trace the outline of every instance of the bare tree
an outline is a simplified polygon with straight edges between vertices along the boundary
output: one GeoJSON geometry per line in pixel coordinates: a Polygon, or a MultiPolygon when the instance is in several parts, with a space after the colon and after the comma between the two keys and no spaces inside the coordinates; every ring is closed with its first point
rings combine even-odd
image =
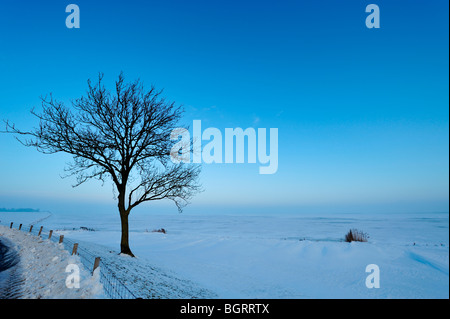
{"type": "Polygon", "coordinates": [[[182,163],[173,163],[169,154],[175,142],[169,138],[171,131],[176,128],[183,112],[181,108],[175,106],[174,102],[167,102],[155,88],[145,91],[140,80],[125,84],[123,73],[119,76],[113,92],[107,91],[102,83],[103,74],[100,74],[96,85],[89,80],[87,95],[72,101],[72,108],[65,107],[63,103],[57,101],[51,96],[42,98],[42,113],[36,113],[34,109],[30,112],[39,119],[39,126],[31,131],[22,131],[6,120],[6,132],[18,134],[24,138],[17,138],[23,145],[34,147],[39,151],[46,154],[62,152],[73,155],[73,162],[66,168],[67,176],[77,176],[75,187],[91,179],[97,179],[104,182],[107,177],[111,178],[117,192],[117,199],[122,231],[121,236],[121,253],[133,256],[129,246],[129,232],[128,217],[133,208],[144,202],[166,199],[172,200],[181,211],[191,197],[200,190],[198,179],[200,166],[182,163]]]}

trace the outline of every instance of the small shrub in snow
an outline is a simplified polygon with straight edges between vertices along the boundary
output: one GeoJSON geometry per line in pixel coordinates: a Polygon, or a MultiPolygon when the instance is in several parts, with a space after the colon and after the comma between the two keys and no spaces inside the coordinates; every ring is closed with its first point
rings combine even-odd
{"type": "MultiPolygon", "coordinates": [[[[166,230],[163,228],[159,229],[155,229],[150,232],[157,232],[166,234],[166,230]]],[[[147,228],[145,231],[148,232],[149,232],[147,228]]]]}
{"type": "Polygon", "coordinates": [[[166,234],[166,230],[163,228],[155,230],[152,230],[152,232],[158,232],[166,234]]]}
{"type": "Polygon", "coordinates": [[[350,242],[354,241],[363,242],[367,242],[369,237],[368,234],[356,229],[350,229],[348,233],[345,236],[345,242],[350,242]]]}

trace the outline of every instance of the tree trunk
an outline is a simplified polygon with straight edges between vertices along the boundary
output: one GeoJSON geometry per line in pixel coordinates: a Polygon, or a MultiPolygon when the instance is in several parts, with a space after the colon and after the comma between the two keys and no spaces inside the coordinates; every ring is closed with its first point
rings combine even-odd
{"type": "Polygon", "coordinates": [[[128,215],[126,212],[122,213],[121,211],[120,215],[121,219],[121,245],[120,243],[121,249],[121,253],[129,255],[133,257],[135,257],[134,256],[129,247],[129,234],[128,219],[128,215]]]}
{"type": "Polygon", "coordinates": [[[119,196],[119,204],[118,204],[121,222],[121,253],[129,255],[133,257],[135,257],[134,256],[130,249],[129,244],[129,232],[128,219],[129,211],[126,210],[120,195],[119,196]]]}

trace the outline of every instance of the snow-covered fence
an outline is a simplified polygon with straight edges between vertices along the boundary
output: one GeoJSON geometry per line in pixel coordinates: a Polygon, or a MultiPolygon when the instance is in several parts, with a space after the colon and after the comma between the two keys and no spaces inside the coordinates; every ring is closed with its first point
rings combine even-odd
{"type": "MultiPolygon", "coordinates": [[[[88,250],[82,247],[82,245],[77,245],[77,254],[85,267],[94,271],[95,268],[100,267],[100,281],[103,285],[105,292],[110,298],[115,299],[136,299],[136,296],[117,278],[112,270],[100,259],[88,250]],[[95,263],[96,259],[99,260],[99,264],[97,266],[95,263]]],[[[66,250],[73,251],[74,245],[79,243],[67,238],[64,238],[63,244],[66,250]]]]}
{"type": "MultiPolygon", "coordinates": [[[[44,239],[63,245],[66,250],[70,252],[75,253],[79,256],[82,263],[87,269],[95,270],[95,268],[100,267],[100,281],[102,284],[106,295],[112,299],[136,299],[137,297],[121,282],[110,268],[97,256],[74,241],[61,235],[62,236],[52,236],[53,230],[46,231],[42,225],[39,229],[33,227],[33,225],[26,226],[21,224],[18,229],[25,232],[28,232],[34,235],[39,236],[44,239]]],[[[13,228],[14,222],[10,222],[9,228],[13,228]]],[[[1,225],[7,226],[7,225],[0,222],[1,225]]]]}

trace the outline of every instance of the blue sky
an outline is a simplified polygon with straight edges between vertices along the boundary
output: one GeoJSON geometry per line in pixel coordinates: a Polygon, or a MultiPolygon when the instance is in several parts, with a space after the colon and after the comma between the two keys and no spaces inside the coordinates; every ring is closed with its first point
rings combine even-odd
{"type": "MultiPolygon", "coordinates": [[[[6,1],[1,4],[0,19],[0,119],[8,119],[27,130],[38,123],[28,112],[33,107],[40,108],[39,97],[52,92],[55,97],[67,103],[85,93],[87,80],[103,71],[106,83],[112,84],[122,70],[129,81],[139,77],[146,85],[164,89],[166,97],[186,107],[185,122],[200,119],[205,127],[279,128],[278,172],[273,175],[258,175],[258,164],[204,164],[201,179],[205,191],[194,198],[186,211],[266,211],[369,212],[448,211],[449,174],[448,77],[448,1],[151,1],[75,1],[6,1]],[[367,29],[365,6],[374,2],[380,7],[381,29],[367,29]],[[65,6],[75,2],[80,8],[80,29],[67,29],[65,6]]],[[[65,210],[67,206],[104,207],[114,206],[111,185],[93,181],[74,190],[71,186],[75,180],[59,178],[69,157],[62,154],[44,155],[21,145],[10,135],[0,134],[0,207],[20,207],[27,206],[65,210]]],[[[153,203],[140,209],[157,210],[166,205],[153,203]]],[[[175,205],[163,209],[176,212],[175,205]]]]}

